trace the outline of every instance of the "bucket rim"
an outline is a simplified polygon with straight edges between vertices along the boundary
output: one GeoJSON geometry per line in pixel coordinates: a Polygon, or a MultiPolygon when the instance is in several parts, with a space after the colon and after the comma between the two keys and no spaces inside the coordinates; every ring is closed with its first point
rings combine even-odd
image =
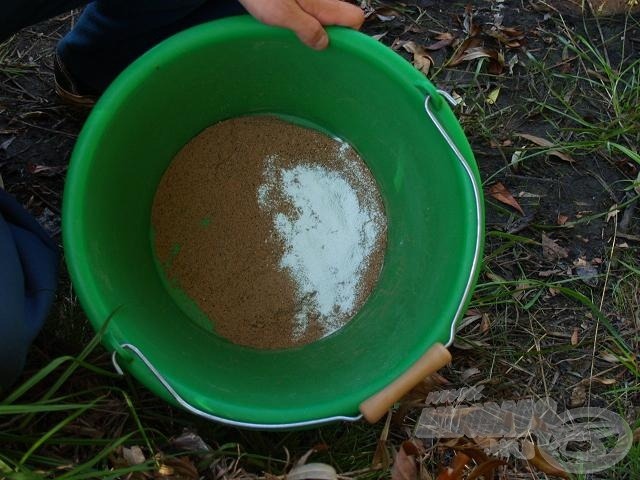
{"type": "MultiPolygon", "coordinates": [[[[84,176],[88,174],[87,164],[74,159],[92,155],[95,147],[90,139],[90,132],[103,126],[111,114],[111,103],[121,101],[150,70],[172,48],[189,42],[191,37],[198,37],[203,33],[215,30],[211,37],[241,35],[243,31],[260,29],[268,35],[280,29],[263,25],[248,16],[242,16],[217,20],[190,28],[162,42],[142,56],[126,69],[124,74],[118,77],[98,101],[82,130],[72,156],[63,202],[63,240],[68,268],[81,304],[94,328],[98,331],[105,321],[100,316],[100,306],[93,300],[95,285],[89,280],[91,272],[76,253],[83,250],[85,240],[75,233],[78,226],[74,213],[79,207],[81,196],[74,192],[81,188],[84,176]]],[[[415,92],[416,97],[424,101],[429,115],[429,101],[436,116],[461,130],[453,114],[432,83],[405,60],[390,49],[368,36],[356,31],[340,27],[329,27],[330,48],[340,48],[356,55],[375,58],[376,66],[381,65],[415,92]]],[[[187,408],[171,391],[167,390],[173,401],[195,414],[221,423],[248,428],[269,429],[284,429],[318,425],[337,420],[359,420],[362,415],[346,416],[334,416],[289,423],[267,424],[239,421],[216,416],[192,406],[187,408]]],[[[450,333],[447,346],[453,342],[456,324],[468,303],[474,283],[477,279],[482,249],[482,237],[478,233],[466,289],[462,294],[456,315],[450,321],[450,333]]],[[[467,143],[456,147],[467,164],[470,178],[477,180],[478,173],[474,161],[468,162],[466,158],[474,158],[467,143]]],[[[128,345],[121,342],[107,330],[103,339],[115,353],[128,345]]],[[[476,206],[477,232],[484,232],[483,205],[480,201],[476,206]]],[[[149,388],[147,377],[137,374],[144,368],[138,365],[130,369],[139,380],[149,388]]],[[[139,358],[144,359],[134,351],[139,358]]]]}

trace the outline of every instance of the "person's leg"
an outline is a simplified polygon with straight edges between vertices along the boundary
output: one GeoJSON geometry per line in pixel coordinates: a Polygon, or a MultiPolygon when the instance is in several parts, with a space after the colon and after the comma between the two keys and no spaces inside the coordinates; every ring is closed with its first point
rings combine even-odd
{"type": "Polygon", "coordinates": [[[22,28],[71,10],[87,3],[87,0],[2,0],[0,19],[0,42],[2,42],[22,28]]]}
{"type": "Polygon", "coordinates": [[[196,24],[218,18],[244,13],[244,10],[236,0],[99,0],[89,4],[70,33],[62,39],[57,48],[59,67],[72,85],[62,85],[67,89],[75,87],[73,93],[99,95],[124,68],[143,53],[156,44],[175,33],[196,24]]]}

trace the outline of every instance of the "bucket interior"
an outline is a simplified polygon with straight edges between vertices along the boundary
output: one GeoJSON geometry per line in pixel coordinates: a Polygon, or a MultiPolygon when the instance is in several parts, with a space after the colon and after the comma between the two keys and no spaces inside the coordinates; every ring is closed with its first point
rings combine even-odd
{"type": "MultiPolygon", "coordinates": [[[[110,349],[125,342],[137,346],[182,397],[199,409],[236,421],[265,424],[291,423],[357,413],[358,404],[402,374],[433,342],[449,342],[452,322],[470,275],[476,239],[477,210],[469,181],[459,162],[424,112],[427,81],[404,60],[366,35],[340,28],[330,29],[331,47],[319,53],[302,45],[291,32],[263,26],[248,18],[232,18],[195,27],[160,44],[128,68],[101,98],[83,129],[74,152],[66,187],[63,224],[67,262],[80,299],[96,330],[113,314],[104,339],[110,349]],[[157,185],[174,155],[193,137],[215,122],[242,115],[271,113],[317,127],[349,142],[362,156],[378,182],[388,218],[388,238],[384,265],[378,284],[362,309],[346,326],[330,336],[305,346],[273,351],[240,347],[204,329],[179,307],[167,291],[155,265],[151,235],[150,212],[157,185]]],[[[468,143],[447,106],[437,114],[467,158],[472,158],[468,143]]],[[[142,362],[135,360],[126,367],[156,394],[172,400],[142,362]]]]}

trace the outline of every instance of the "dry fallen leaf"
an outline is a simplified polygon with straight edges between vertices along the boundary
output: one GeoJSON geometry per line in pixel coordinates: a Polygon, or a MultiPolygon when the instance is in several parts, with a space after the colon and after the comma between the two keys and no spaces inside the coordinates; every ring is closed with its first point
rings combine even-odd
{"type": "Polygon", "coordinates": [[[413,63],[416,68],[424,73],[425,75],[429,73],[430,68],[434,62],[432,58],[423,46],[419,45],[412,41],[407,41],[397,40],[391,47],[402,48],[406,51],[413,54],[413,63]]]}
{"type": "Polygon", "coordinates": [[[565,215],[559,214],[557,218],[557,224],[561,226],[563,225],[567,222],[569,217],[565,215]]]}
{"type": "Polygon", "coordinates": [[[612,378],[608,378],[602,379],[598,377],[589,377],[591,378],[586,378],[581,381],[582,384],[587,384],[595,382],[607,386],[612,385],[617,383],[617,380],[612,378]]]}
{"type": "Polygon", "coordinates": [[[547,453],[543,456],[541,452],[542,449],[536,445],[534,445],[534,456],[527,461],[538,470],[549,475],[553,475],[561,478],[568,479],[570,478],[568,474],[561,466],[556,463],[553,464],[546,459],[553,458],[547,453]]]}
{"type": "Polygon", "coordinates": [[[146,460],[146,459],[140,447],[138,446],[132,446],[131,448],[123,447],[122,451],[122,455],[125,460],[129,466],[133,466],[143,464],[146,460]]]}
{"type": "Polygon", "coordinates": [[[171,445],[177,449],[182,451],[197,452],[208,452],[213,449],[195,432],[187,429],[185,429],[181,435],[171,440],[171,445]]]}
{"type": "Polygon", "coordinates": [[[620,363],[620,359],[613,354],[608,352],[604,352],[600,354],[600,358],[606,362],[615,364],[620,363]]]}
{"type": "Polygon", "coordinates": [[[458,63],[465,61],[469,61],[474,60],[480,58],[498,58],[498,52],[495,50],[487,48],[488,47],[479,46],[477,47],[472,47],[463,52],[458,59],[458,63]]]}
{"type": "Polygon", "coordinates": [[[578,344],[579,339],[578,335],[579,331],[577,327],[574,327],[573,334],[572,332],[571,339],[571,345],[575,345],[574,346],[578,344]]]}
{"type": "Polygon", "coordinates": [[[513,28],[499,27],[501,28],[493,28],[484,32],[489,36],[493,38],[501,44],[502,44],[508,48],[513,49],[521,47],[523,44],[524,36],[524,32],[518,30],[513,28]]]}
{"type": "Polygon", "coordinates": [[[467,465],[471,461],[471,457],[462,452],[458,452],[455,456],[450,467],[445,467],[440,473],[437,478],[437,480],[461,480],[467,465]]]}
{"type": "MultiPolygon", "coordinates": [[[[546,139],[532,135],[524,133],[516,133],[516,136],[528,140],[533,143],[539,146],[547,148],[552,148],[556,146],[553,143],[546,139]]],[[[572,163],[576,161],[570,156],[555,149],[550,149],[547,153],[560,159],[567,162],[572,163]]]]}
{"type": "Polygon", "coordinates": [[[573,408],[582,406],[585,403],[587,394],[583,384],[579,384],[573,388],[571,393],[570,406],[573,408]]]}
{"type": "Polygon", "coordinates": [[[490,325],[489,314],[487,313],[483,313],[480,327],[481,333],[485,333],[490,330],[490,325]]]}
{"type": "Polygon", "coordinates": [[[620,212],[620,211],[617,204],[613,204],[610,208],[607,214],[606,219],[606,223],[607,223],[613,218],[617,217],[617,216],[620,212]]]}
{"type": "Polygon", "coordinates": [[[432,51],[436,51],[446,47],[452,45],[456,38],[454,35],[448,32],[444,32],[446,33],[441,33],[435,36],[438,41],[430,45],[423,47],[426,49],[432,51]]]}
{"type": "Polygon", "coordinates": [[[493,89],[487,96],[485,100],[487,104],[491,105],[495,104],[498,98],[500,91],[500,87],[496,87],[498,88],[493,89]]]}
{"type": "Polygon", "coordinates": [[[470,378],[476,375],[481,372],[478,368],[474,367],[470,367],[470,368],[464,370],[461,375],[461,379],[463,382],[467,382],[470,378]]]}
{"type": "Polygon", "coordinates": [[[557,241],[548,236],[543,232],[542,235],[542,241],[541,239],[543,254],[544,258],[551,260],[555,260],[567,258],[569,254],[568,250],[557,243],[557,241]]]}
{"type": "Polygon", "coordinates": [[[391,472],[391,480],[419,480],[417,464],[417,447],[410,441],[404,441],[395,457],[391,472]]]}
{"type": "Polygon", "coordinates": [[[511,206],[517,210],[523,215],[525,215],[523,209],[508,190],[501,182],[497,182],[497,183],[491,186],[489,192],[492,197],[499,201],[503,203],[511,206]]]}
{"type": "Polygon", "coordinates": [[[387,440],[392,416],[391,415],[391,411],[389,411],[386,418],[385,425],[379,437],[372,461],[371,466],[372,469],[382,469],[383,471],[387,471],[391,463],[391,459],[389,453],[389,449],[387,445],[387,440]]]}
{"type": "Polygon", "coordinates": [[[458,47],[452,56],[446,64],[446,66],[451,67],[456,66],[463,62],[461,58],[468,50],[474,48],[479,47],[482,43],[480,39],[472,37],[465,39],[458,47]]]}
{"type": "Polygon", "coordinates": [[[506,461],[496,458],[492,458],[482,463],[477,466],[471,471],[467,477],[467,480],[475,480],[480,478],[489,479],[494,478],[494,472],[497,468],[501,466],[508,465],[506,461]]]}

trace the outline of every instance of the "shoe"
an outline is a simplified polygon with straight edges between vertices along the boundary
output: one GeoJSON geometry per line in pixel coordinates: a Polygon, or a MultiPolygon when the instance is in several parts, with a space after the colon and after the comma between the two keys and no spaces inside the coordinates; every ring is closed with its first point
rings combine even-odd
{"type": "Polygon", "coordinates": [[[91,108],[96,102],[99,94],[84,86],[73,79],[57,53],[54,56],[54,67],[55,89],[57,95],[65,102],[71,105],[84,108],[91,108]]]}

